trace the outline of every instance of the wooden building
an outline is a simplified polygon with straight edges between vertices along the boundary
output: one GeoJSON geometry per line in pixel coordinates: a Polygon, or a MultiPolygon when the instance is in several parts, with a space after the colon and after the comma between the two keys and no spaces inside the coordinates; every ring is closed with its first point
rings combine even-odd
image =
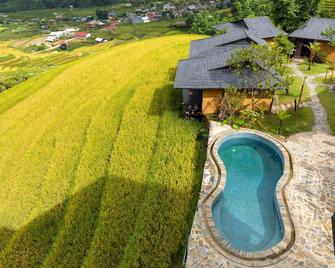
{"type": "Polygon", "coordinates": [[[296,57],[309,57],[310,53],[306,46],[310,43],[316,41],[320,43],[321,50],[325,52],[328,60],[335,61],[335,49],[329,45],[330,38],[323,34],[326,29],[330,27],[335,27],[335,19],[326,18],[322,18],[312,17],[302,26],[290,34],[290,36],[294,41],[296,45],[296,49],[295,54],[296,57]]]}
{"type": "Polygon", "coordinates": [[[277,74],[270,70],[262,69],[256,73],[247,68],[241,72],[233,69],[228,64],[229,58],[236,49],[249,47],[253,44],[260,44],[265,45],[278,35],[284,32],[275,27],[267,17],[257,17],[219,25],[214,27],[218,30],[225,32],[220,35],[191,42],[189,59],[181,60],[178,65],[174,87],[183,90],[183,101],[184,107],[195,107],[205,115],[216,113],[226,89],[232,87],[242,90],[249,94],[245,101],[245,106],[250,108],[253,99],[254,105],[265,106],[270,106],[272,100],[265,91],[275,89],[279,83],[283,86],[283,79],[277,74]],[[251,98],[251,91],[254,98],[251,98]]]}

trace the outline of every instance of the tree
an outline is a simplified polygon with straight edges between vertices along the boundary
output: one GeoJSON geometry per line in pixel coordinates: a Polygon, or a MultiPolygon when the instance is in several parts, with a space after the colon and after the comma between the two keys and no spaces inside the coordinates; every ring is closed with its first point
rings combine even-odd
{"type": "Polygon", "coordinates": [[[226,89],[219,104],[219,112],[218,117],[219,121],[223,121],[225,119],[229,117],[235,116],[238,112],[244,108],[243,101],[245,99],[246,95],[243,91],[239,91],[237,88],[231,87],[226,89]]]}
{"type": "Polygon", "coordinates": [[[186,18],[185,23],[187,28],[190,29],[192,28],[193,23],[194,19],[194,15],[190,15],[186,18]]]}
{"type": "Polygon", "coordinates": [[[296,29],[296,18],[297,6],[295,1],[289,0],[275,0],[277,1],[273,1],[273,6],[272,13],[275,23],[281,25],[285,31],[289,31],[290,32],[296,29]]]}
{"type": "Polygon", "coordinates": [[[233,2],[233,6],[237,14],[237,17],[242,18],[250,17],[255,16],[271,16],[272,4],[272,0],[234,0],[233,2]]]}
{"type": "Polygon", "coordinates": [[[106,10],[96,10],[96,15],[99,20],[107,20],[108,18],[108,13],[110,13],[106,10]]]}
{"type": "Polygon", "coordinates": [[[275,50],[276,48],[280,54],[286,57],[290,57],[291,54],[292,56],[294,49],[294,45],[293,43],[289,41],[288,36],[284,34],[279,34],[274,40],[273,46],[275,50]]]}
{"type": "Polygon", "coordinates": [[[282,126],[283,125],[283,121],[284,121],[290,117],[292,116],[286,111],[280,111],[277,113],[277,117],[279,121],[278,132],[277,130],[278,136],[281,132],[282,126]]]}
{"type": "Polygon", "coordinates": [[[280,60],[281,56],[277,51],[266,45],[253,45],[253,46],[246,48],[237,49],[233,52],[228,61],[228,65],[234,70],[242,76],[248,78],[244,80],[244,88],[251,89],[252,105],[252,109],[254,109],[254,101],[257,91],[255,88],[256,84],[258,88],[271,89],[267,93],[272,96],[274,89],[278,88],[287,87],[285,81],[277,80],[277,84],[270,84],[270,81],[273,81],[274,73],[275,72],[283,74],[283,69],[280,65],[280,60]],[[248,75],[251,71],[253,75],[248,75]],[[259,81],[263,81],[262,83],[259,81]]]}
{"type": "Polygon", "coordinates": [[[199,13],[194,16],[191,29],[191,32],[196,34],[213,35],[216,33],[215,29],[212,27],[217,24],[218,24],[218,22],[217,18],[211,15],[207,12],[203,12],[205,13],[199,13]]]}
{"type": "Polygon", "coordinates": [[[276,24],[281,25],[286,32],[291,32],[298,28],[304,22],[308,20],[311,16],[315,16],[317,14],[318,6],[320,0],[273,0],[272,16],[276,24]]]}
{"type": "Polygon", "coordinates": [[[301,25],[301,23],[307,21],[311,16],[315,16],[317,13],[318,7],[320,0],[295,0],[297,10],[296,11],[296,22],[295,22],[297,27],[301,25]]]}
{"type": "Polygon", "coordinates": [[[332,26],[330,26],[326,28],[327,29],[320,34],[322,35],[329,38],[330,40],[329,45],[333,47],[335,47],[335,28],[332,26]]]}
{"type": "Polygon", "coordinates": [[[328,18],[333,16],[332,12],[330,8],[326,6],[326,0],[321,0],[319,3],[317,11],[317,15],[321,17],[326,17],[328,18]]]}
{"type": "Polygon", "coordinates": [[[314,60],[314,59],[318,52],[319,53],[321,49],[320,47],[320,43],[319,43],[315,41],[310,43],[308,44],[310,45],[305,46],[309,49],[310,53],[309,60],[309,65],[308,70],[311,70],[311,64],[314,60]]]}

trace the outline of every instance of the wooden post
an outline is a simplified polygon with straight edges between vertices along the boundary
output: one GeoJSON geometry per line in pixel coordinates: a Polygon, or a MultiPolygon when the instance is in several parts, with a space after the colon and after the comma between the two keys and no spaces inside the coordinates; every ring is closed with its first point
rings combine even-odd
{"type": "Polygon", "coordinates": [[[298,103],[298,109],[299,109],[302,96],[305,84],[305,82],[307,78],[305,75],[303,82],[300,93],[298,103]]]}
{"type": "Polygon", "coordinates": [[[297,110],[297,101],[295,97],[294,102],[294,111],[296,114],[297,110]]]}
{"type": "Polygon", "coordinates": [[[331,219],[332,221],[332,226],[333,240],[334,254],[335,257],[335,213],[334,213],[331,219]]]}
{"type": "Polygon", "coordinates": [[[334,80],[333,79],[333,75],[334,69],[332,69],[330,81],[334,80]]]}
{"type": "Polygon", "coordinates": [[[269,113],[273,112],[272,111],[273,104],[274,102],[274,98],[272,98],[270,106],[269,113]]]}
{"type": "Polygon", "coordinates": [[[324,79],[325,82],[327,80],[327,76],[328,76],[329,69],[328,68],[324,79]]]}

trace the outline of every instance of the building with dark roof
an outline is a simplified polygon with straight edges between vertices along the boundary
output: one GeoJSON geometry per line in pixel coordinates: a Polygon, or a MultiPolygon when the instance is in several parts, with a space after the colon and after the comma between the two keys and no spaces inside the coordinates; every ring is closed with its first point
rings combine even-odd
{"type": "Polygon", "coordinates": [[[330,60],[335,60],[335,49],[329,46],[330,38],[322,34],[327,28],[331,27],[335,27],[335,19],[326,18],[322,18],[312,17],[306,23],[296,30],[289,35],[293,39],[295,40],[296,45],[296,49],[295,56],[300,57],[309,57],[309,49],[305,46],[312,42],[316,41],[320,43],[321,49],[323,51],[327,54],[327,58],[330,60]]]}
{"type": "Polygon", "coordinates": [[[228,31],[242,30],[246,31],[250,33],[255,37],[269,41],[271,40],[280,34],[286,34],[285,32],[275,26],[267,16],[261,16],[259,17],[242,19],[234,22],[220,24],[213,27],[217,30],[220,31],[230,32],[228,31]]]}
{"type": "Polygon", "coordinates": [[[262,94],[263,89],[275,88],[279,85],[283,85],[283,81],[281,77],[273,71],[262,68],[257,74],[247,68],[241,72],[233,69],[229,65],[229,59],[235,50],[241,48],[247,48],[254,44],[259,44],[264,45],[282,32],[280,29],[275,28],[267,17],[258,17],[260,18],[242,20],[234,23],[221,24],[214,27],[225,31],[223,34],[208,38],[192,41],[190,47],[189,59],[179,61],[174,87],[183,90],[183,102],[185,107],[196,106],[204,114],[208,114],[216,112],[220,101],[224,93],[225,89],[232,87],[242,90],[254,90],[259,92],[257,100],[258,105],[269,105],[272,101],[262,94]],[[266,21],[266,25],[261,25],[259,30],[255,24],[257,22],[266,21]]]}

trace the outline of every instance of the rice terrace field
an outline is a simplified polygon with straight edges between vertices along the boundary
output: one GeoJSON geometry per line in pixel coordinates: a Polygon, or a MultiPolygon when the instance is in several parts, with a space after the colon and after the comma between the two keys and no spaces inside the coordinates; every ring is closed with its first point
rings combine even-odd
{"type": "Polygon", "coordinates": [[[200,37],[193,35],[178,35],[129,43],[104,50],[73,62],[54,67],[48,71],[14,87],[0,94],[0,267],[149,267],[175,267],[181,265],[188,234],[194,214],[204,163],[204,143],[198,137],[204,126],[197,121],[185,121],[180,114],[181,93],[173,88],[174,73],[178,59],[187,57],[190,41],[200,37]]]}

